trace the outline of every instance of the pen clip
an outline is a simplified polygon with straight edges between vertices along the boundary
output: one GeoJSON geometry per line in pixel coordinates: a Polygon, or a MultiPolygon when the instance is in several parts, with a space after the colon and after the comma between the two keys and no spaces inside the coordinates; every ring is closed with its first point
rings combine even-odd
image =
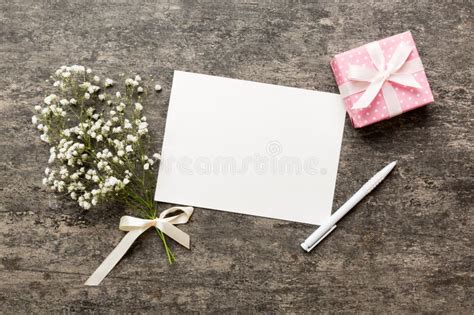
{"type": "Polygon", "coordinates": [[[336,228],[336,225],[334,225],[330,230],[325,233],[322,237],[309,248],[307,252],[309,252],[315,247],[328,235],[336,228]]]}

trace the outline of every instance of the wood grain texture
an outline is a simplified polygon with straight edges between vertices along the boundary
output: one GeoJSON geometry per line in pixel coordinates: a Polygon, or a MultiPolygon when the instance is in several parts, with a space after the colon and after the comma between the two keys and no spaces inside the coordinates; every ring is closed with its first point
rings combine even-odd
{"type": "Polygon", "coordinates": [[[291,0],[237,1],[60,1],[4,0],[0,5],[0,312],[5,313],[255,313],[438,313],[473,314],[473,106],[472,97],[473,5],[471,1],[322,1],[316,2],[291,0]],[[173,69],[177,69],[283,85],[334,92],[338,91],[329,66],[330,56],[361,44],[406,30],[412,31],[435,96],[435,104],[357,131],[346,123],[334,206],[341,205],[368,177],[390,161],[397,159],[399,163],[394,173],[338,225],[338,229],[311,254],[304,254],[298,245],[314,228],[307,225],[199,209],[183,229],[192,236],[192,251],[171,244],[179,262],[168,267],[159,239],[152,233],[145,233],[99,288],[84,287],[83,283],[123,235],[116,227],[124,209],[108,208],[101,211],[82,211],[69,200],[52,195],[41,186],[42,173],[49,153],[30,124],[31,110],[49,90],[45,79],[61,64],[84,63],[101,73],[114,74],[136,70],[143,76],[153,76],[161,81],[164,89],[148,113],[155,145],[161,147],[173,69]]]}

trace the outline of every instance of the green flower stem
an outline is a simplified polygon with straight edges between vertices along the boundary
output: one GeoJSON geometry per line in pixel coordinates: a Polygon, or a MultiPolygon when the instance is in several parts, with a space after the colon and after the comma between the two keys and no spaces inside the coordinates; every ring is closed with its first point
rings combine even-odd
{"type": "MultiPolygon", "coordinates": [[[[165,235],[161,230],[156,227],[155,228],[155,229],[158,235],[162,241],[167,257],[169,264],[171,264],[175,261],[175,257],[168,245],[166,236],[165,235]]],[[[154,202],[152,198],[150,202],[151,204],[152,205],[147,207],[150,212],[148,216],[149,219],[154,219],[156,218],[157,210],[154,202]]]]}
{"type": "Polygon", "coordinates": [[[166,237],[162,231],[157,228],[154,228],[161,239],[163,243],[167,256],[169,264],[171,264],[175,261],[175,257],[168,245],[167,242],[166,237]]]}
{"type": "MultiPolygon", "coordinates": [[[[137,208],[142,212],[142,216],[148,219],[152,220],[156,218],[157,210],[153,204],[150,208],[150,204],[143,199],[137,196],[129,199],[125,195],[124,200],[128,205],[137,209],[137,208]]],[[[175,257],[170,248],[167,242],[167,239],[164,233],[159,229],[155,227],[156,232],[162,241],[167,257],[169,264],[171,264],[175,261],[175,257]]]]}

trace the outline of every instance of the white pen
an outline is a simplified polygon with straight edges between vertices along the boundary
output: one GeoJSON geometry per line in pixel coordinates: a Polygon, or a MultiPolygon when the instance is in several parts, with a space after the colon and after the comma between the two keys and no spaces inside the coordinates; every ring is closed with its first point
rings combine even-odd
{"type": "Polygon", "coordinates": [[[373,190],[378,185],[383,181],[396,165],[396,161],[389,164],[376,174],[367,182],[345,203],[333,214],[330,217],[327,221],[316,229],[301,245],[303,249],[309,252],[325,238],[329,234],[336,228],[336,223],[356,205],[361,200],[373,190]]]}

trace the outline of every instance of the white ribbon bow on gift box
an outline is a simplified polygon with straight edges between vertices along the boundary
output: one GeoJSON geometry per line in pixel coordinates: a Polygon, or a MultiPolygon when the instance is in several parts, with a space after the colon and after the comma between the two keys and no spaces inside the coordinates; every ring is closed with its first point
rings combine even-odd
{"type": "Polygon", "coordinates": [[[190,245],[190,236],[173,225],[178,224],[182,224],[187,223],[193,212],[193,207],[172,207],[162,212],[158,218],[152,219],[142,219],[130,216],[123,216],[120,221],[119,229],[128,232],[114,249],[90,277],[85,283],[85,285],[93,286],[97,286],[115,266],[125,254],[137,238],[144,232],[151,227],[155,227],[168,236],[176,241],[183,246],[189,249],[190,245]],[[183,211],[176,215],[168,217],[166,216],[178,211],[183,211]]]}
{"type": "Polygon", "coordinates": [[[365,91],[359,99],[353,104],[352,109],[359,109],[368,108],[381,89],[390,116],[396,116],[402,112],[402,108],[394,88],[390,82],[394,82],[406,86],[416,88],[422,88],[412,74],[424,70],[420,57],[406,62],[413,48],[402,41],[395,50],[390,60],[386,64],[383,52],[378,42],[373,42],[365,46],[372,61],[376,69],[355,65],[349,65],[348,81],[339,87],[342,97],[346,97],[360,92],[365,91]]]}

